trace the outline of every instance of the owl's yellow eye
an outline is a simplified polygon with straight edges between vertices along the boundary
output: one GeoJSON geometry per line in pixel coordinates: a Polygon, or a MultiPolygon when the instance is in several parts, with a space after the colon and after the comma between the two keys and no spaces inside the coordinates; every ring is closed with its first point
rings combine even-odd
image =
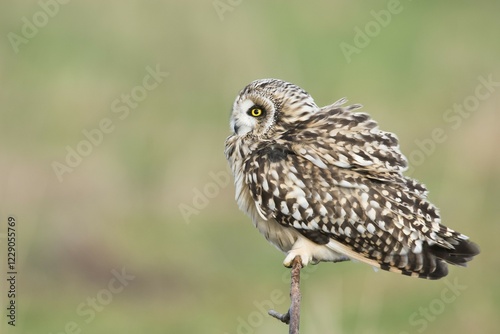
{"type": "Polygon", "coordinates": [[[259,117],[263,114],[263,110],[260,108],[256,107],[253,107],[249,110],[248,114],[254,117],[259,117]]]}

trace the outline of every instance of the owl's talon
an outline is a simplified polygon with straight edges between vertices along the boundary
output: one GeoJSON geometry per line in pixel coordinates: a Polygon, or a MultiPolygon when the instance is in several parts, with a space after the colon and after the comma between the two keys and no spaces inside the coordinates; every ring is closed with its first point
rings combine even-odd
{"type": "Polygon", "coordinates": [[[294,250],[289,251],[284,261],[283,260],[283,265],[288,268],[292,268],[293,267],[293,263],[296,257],[299,257],[301,265],[302,268],[306,266],[311,262],[312,258],[310,255],[302,254],[296,249],[294,250]]]}

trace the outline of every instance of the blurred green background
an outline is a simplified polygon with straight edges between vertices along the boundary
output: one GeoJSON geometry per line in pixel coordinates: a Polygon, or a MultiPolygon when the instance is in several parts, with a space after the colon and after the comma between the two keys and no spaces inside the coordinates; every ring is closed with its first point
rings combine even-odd
{"type": "Polygon", "coordinates": [[[451,267],[448,278],[438,281],[425,281],[374,270],[360,263],[323,264],[303,270],[301,333],[495,333],[499,332],[500,292],[498,281],[500,170],[500,38],[500,2],[443,1],[370,1],[303,2],[295,1],[72,1],[64,5],[54,0],[35,1],[3,2],[0,6],[0,218],[2,333],[287,333],[287,327],[264,314],[269,307],[284,312],[288,307],[288,272],[281,264],[284,255],[271,247],[237,208],[223,153],[231,105],[239,90],[255,78],[276,77],[298,84],[312,94],[318,105],[325,105],[345,96],[353,103],[362,103],[384,130],[397,133],[403,150],[412,163],[411,175],[428,185],[431,200],[440,208],[444,223],[470,236],[483,250],[467,269],[451,267]],[[17,326],[6,325],[6,228],[9,215],[17,218],[17,326]],[[72,150],[83,152],[80,158],[66,156],[72,150]],[[95,141],[90,147],[85,132],[95,141]],[[461,114],[454,106],[466,106],[461,114]],[[156,71],[157,84],[149,73],[156,71]]]}

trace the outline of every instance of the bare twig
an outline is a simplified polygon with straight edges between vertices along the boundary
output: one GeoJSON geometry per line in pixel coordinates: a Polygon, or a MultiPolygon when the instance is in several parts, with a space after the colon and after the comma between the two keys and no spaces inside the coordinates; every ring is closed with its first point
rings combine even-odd
{"type": "Polygon", "coordinates": [[[300,271],[302,267],[302,264],[300,256],[296,256],[292,261],[291,278],[291,287],[290,291],[291,305],[287,313],[285,314],[281,314],[273,310],[269,310],[268,314],[275,318],[289,325],[289,334],[299,334],[300,310],[300,302],[301,298],[300,289],[300,271]]]}

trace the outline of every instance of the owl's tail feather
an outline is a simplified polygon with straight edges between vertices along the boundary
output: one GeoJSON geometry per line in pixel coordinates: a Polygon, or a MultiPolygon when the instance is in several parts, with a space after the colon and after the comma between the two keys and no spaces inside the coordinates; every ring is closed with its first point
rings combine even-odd
{"type": "Polygon", "coordinates": [[[464,239],[454,239],[447,241],[454,246],[454,249],[449,249],[436,245],[430,246],[424,242],[422,251],[418,253],[409,252],[403,255],[400,254],[388,253],[383,254],[375,249],[363,255],[358,251],[353,250],[351,247],[336,241],[332,240],[325,246],[354,260],[361,261],[383,270],[401,274],[408,276],[434,280],[447,276],[448,272],[448,263],[455,265],[463,266],[480,252],[479,247],[474,243],[464,239]]]}
{"type": "Polygon", "coordinates": [[[452,249],[445,248],[436,244],[430,246],[426,245],[422,254],[424,258],[423,265],[418,274],[418,277],[429,279],[439,279],[447,275],[448,273],[447,263],[465,267],[467,262],[472,260],[474,256],[480,253],[479,247],[474,243],[464,239],[455,239],[450,241],[450,243],[454,244],[452,249]]]}
{"type": "Polygon", "coordinates": [[[468,240],[460,239],[454,241],[459,243],[454,245],[454,249],[448,249],[441,247],[437,245],[433,245],[429,247],[430,252],[435,256],[451,264],[465,267],[468,262],[472,260],[474,256],[478,255],[480,252],[478,245],[468,240]]]}

